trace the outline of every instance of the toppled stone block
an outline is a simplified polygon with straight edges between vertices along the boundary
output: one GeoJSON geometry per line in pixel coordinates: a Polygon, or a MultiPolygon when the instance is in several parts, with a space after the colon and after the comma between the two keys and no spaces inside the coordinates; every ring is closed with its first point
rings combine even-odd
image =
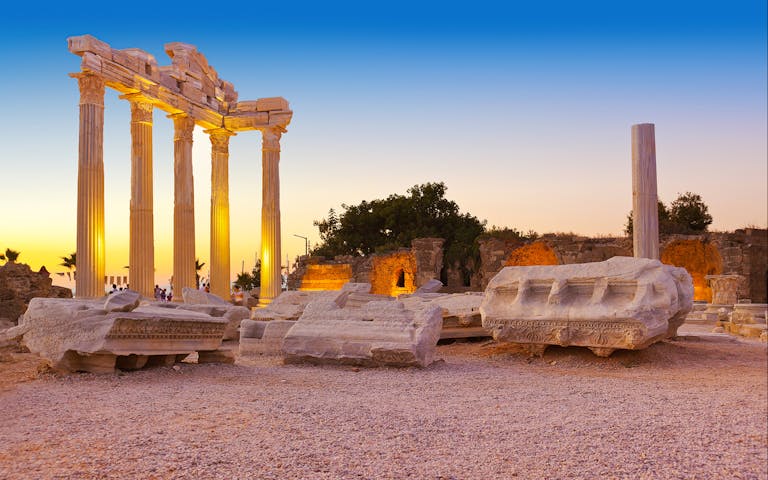
{"type": "Polygon", "coordinates": [[[542,353],[548,345],[575,346],[589,347],[597,356],[608,356],[616,349],[642,349],[655,342],[674,335],[693,305],[693,281],[685,269],[662,264],[659,260],[625,257],[614,257],[604,262],[550,266],[504,267],[489,283],[480,308],[483,326],[491,331],[496,340],[529,345],[532,352],[542,353]]]}
{"type": "Polygon", "coordinates": [[[141,296],[138,292],[130,290],[124,290],[109,295],[104,302],[103,309],[108,312],[128,312],[133,310],[139,306],[141,300],[141,296]]]}
{"type": "Polygon", "coordinates": [[[318,302],[309,304],[301,317],[288,332],[283,340],[283,356],[285,363],[317,363],[348,364],[366,366],[411,366],[426,367],[433,362],[442,323],[440,308],[433,306],[418,310],[407,310],[401,301],[375,301],[353,309],[342,308],[335,301],[318,302]]]}
{"type": "Polygon", "coordinates": [[[202,304],[221,305],[232,305],[231,303],[214,294],[189,287],[184,287],[182,290],[182,297],[185,304],[194,304],[198,305],[202,304]]]}
{"type": "Polygon", "coordinates": [[[251,355],[279,355],[282,350],[283,340],[288,331],[295,325],[296,321],[283,320],[263,321],[246,319],[241,322],[239,353],[244,356],[251,355]]]}
{"type": "Polygon", "coordinates": [[[438,292],[443,286],[443,283],[439,280],[435,279],[431,279],[424,284],[416,290],[415,294],[434,293],[438,292]]]}
{"type": "Polygon", "coordinates": [[[96,373],[113,372],[117,362],[122,366],[164,364],[193,352],[218,350],[228,320],[186,310],[141,306],[129,312],[108,312],[101,301],[70,299],[52,299],[34,298],[20,323],[29,329],[24,333],[22,342],[29,350],[50,360],[54,368],[65,371],[86,371],[96,373]]]}
{"type": "Polygon", "coordinates": [[[491,337],[491,332],[482,326],[482,321],[480,311],[480,305],[484,297],[483,292],[469,292],[456,294],[418,293],[411,295],[402,295],[397,299],[403,302],[407,309],[423,308],[426,306],[433,305],[441,308],[442,324],[440,339],[484,337],[491,337]]]}

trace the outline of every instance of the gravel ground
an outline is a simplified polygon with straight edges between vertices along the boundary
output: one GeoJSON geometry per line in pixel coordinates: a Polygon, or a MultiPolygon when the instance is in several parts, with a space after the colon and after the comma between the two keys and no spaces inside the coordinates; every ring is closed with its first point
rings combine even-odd
{"type": "Polygon", "coordinates": [[[619,352],[603,360],[580,348],[550,348],[543,358],[530,359],[500,345],[484,343],[458,343],[438,347],[440,361],[426,369],[365,369],[325,366],[284,366],[275,358],[242,359],[237,365],[183,364],[116,375],[38,375],[36,379],[0,390],[0,479],[94,478],[201,479],[216,478],[303,479],[408,478],[431,479],[560,478],[756,478],[768,478],[768,417],[766,344],[721,336],[701,335],[663,342],[640,352],[619,352]]]}

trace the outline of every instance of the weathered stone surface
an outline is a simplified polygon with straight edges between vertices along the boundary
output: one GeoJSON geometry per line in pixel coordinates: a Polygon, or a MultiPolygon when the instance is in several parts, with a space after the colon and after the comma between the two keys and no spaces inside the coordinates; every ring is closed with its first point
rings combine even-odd
{"type": "Polygon", "coordinates": [[[245,319],[249,319],[251,311],[248,308],[240,306],[231,306],[224,315],[224,318],[228,321],[224,334],[224,340],[237,340],[239,337],[239,331],[238,329],[241,323],[245,319]]]}
{"type": "Polygon", "coordinates": [[[418,293],[410,296],[401,296],[397,299],[409,309],[423,308],[427,306],[438,306],[441,310],[442,320],[441,339],[458,338],[486,337],[491,336],[491,332],[482,326],[482,321],[480,313],[480,305],[484,297],[482,292],[469,292],[456,294],[418,293]]]}
{"type": "Polygon", "coordinates": [[[283,338],[296,322],[287,320],[262,321],[246,319],[242,321],[240,329],[241,334],[239,351],[240,355],[278,355],[282,352],[283,338]]]}
{"type": "Polygon", "coordinates": [[[0,319],[5,319],[17,324],[19,317],[23,314],[32,298],[38,297],[51,298],[72,298],[72,290],[63,287],[53,286],[49,273],[45,268],[41,268],[39,272],[33,272],[27,264],[8,262],[0,267],[0,319]]]}
{"type": "Polygon", "coordinates": [[[231,303],[213,294],[204,291],[189,287],[184,287],[182,290],[182,297],[185,304],[204,305],[232,305],[231,303]]]}
{"type": "MultiPolygon", "coordinates": [[[[22,319],[22,325],[30,329],[23,335],[23,342],[30,350],[50,360],[55,369],[67,371],[83,370],[97,373],[113,371],[118,358],[122,356],[148,356],[147,365],[166,362],[162,358],[174,358],[196,351],[216,350],[221,343],[227,320],[185,310],[143,306],[129,312],[106,312],[101,301],[52,299],[34,298],[22,319]]],[[[121,364],[133,362],[128,360],[121,360],[121,364]]]]}
{"type": "Polygon", "coordinates": [[[128,312],[133,310],[138,307],[141,300],[141,296],[138,292],[131,290],[124,290],[109,295],[104,302],[103,309],[108,312],[128,312]]]}
{"type": "Polygon", "coordinates": [[[657,341],[674,335],[692,307],[693,289],[691,277],[684,269],[661,264],[658,260],[623,257],[615,257],[604,262],[554,266],[506,267],[490,282],[480,308],[483,327],[488,328],[497,340],[536,346],[542,352],[547,345],[586,346],[599,356],[606,356],[616,349],[641,349],[657,341]]]}
{"type": "Polygon", "coordinates": [[[288,332],[283,341],[283,358],[286,363],[298,363],[302,362],[346,364],[369,366],[428,366],[433,361],[442,323],[440,309],[434,306],[418,310],[407,310],[401,302],[375,301],[354,309],[343,309],[334,301],[317,301],[308,305],[301,317],[288,332]]]}
{"type": "Polygon", "coordinates": [[[313,300],[324,299],[334,299],[340,295],[340,291],[285,291],[265,307],[255,309],[251,313],[251,319],[268,321],[273,320],[295,320],[299,318],[308,304],[313,300]]]}
{"type": "Polygon", "coordinates": [[[426,293],[435,293],[439,291],[443,286],[442,281],[435,279],[431,279],[426,281],[423,285],[418,288],[415,293],[417,294],[426,293]]]}
{"type": "Polygon", "coordinates": [[[738,290],[744,283],[745,279],[742,275],[730,274],[728,275],[708,275],[705,277],[709,284],[712,290],[712,300],[711,304],[716,305],[733,305],[737,303],[738,299],[738,290]]]}

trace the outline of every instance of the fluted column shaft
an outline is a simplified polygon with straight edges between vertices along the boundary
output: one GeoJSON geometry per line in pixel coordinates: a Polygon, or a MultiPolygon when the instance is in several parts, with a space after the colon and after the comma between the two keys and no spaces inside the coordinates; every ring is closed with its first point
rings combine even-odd
{"type": "Polygon", "coordinates": [[[228,151],[229,139],[232,133],[224,129],[208,130],[212,146],[211,191],[210,249],[210,291],[215,294],[225,299],[229,299],[230,295],[230,228],[228,182],[228,151]]]}
{"type": "Polygon", "coordinates": [[[153,105],[144,99],[138,98],[129,98],[131,105],[131,180],[129,270],[131,288],[150,298],[154,296],[154,261],[153,194],[152,137],[153,105]]]}
{"type": "Polygon", "coordinates": [[[174,123],[174,243],[173,290],[174,301],[182,302],[182,288],[187,287],[195,288],[195,237],[194,214],[194,194],[192,160],[192,148],[194,120],[186,115],[181,114],[172,116],[174,123]]]}
{"type": "Polygon", "coordinates": [[[632,172],[633,194],[633,243],[634,257],[643,258],[659,259],[659,235],[655,137],[655,129],[654,124],[640,124],[631,126],[632,140],[632,172]]]}
{"type": "Polygon", "coordinates": [[[105,85],[102,77],[91,74],[77,74],[72,76],[78,79],[80,92],[79,122],[78,193],[77,222],[77,243],[76,247],[77,259],[76,296],[80,298],[104,296],[105,254],[104,203],[103,127],[104,123],[104,97],[105,85]]]}
{"type": "Polygon", "coordinates": [[[281,248],[280,209],[279,168],[281,131],[277,129],[262,130],[262,208],[261,231],[261,280],[259,304],[266,305],[279,296],[282,290],[281,261],[281,248]]]}

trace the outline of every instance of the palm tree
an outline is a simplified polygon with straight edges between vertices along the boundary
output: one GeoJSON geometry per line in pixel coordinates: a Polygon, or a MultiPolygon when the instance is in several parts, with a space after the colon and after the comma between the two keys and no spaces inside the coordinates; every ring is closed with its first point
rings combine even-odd
{"type": "Polygon", "coordinates": [[[59,257],[64,261],[58,265],[68,268],[67,275],[71,281],[72,277],[76,278],[76,252],[72,252],[69,256],[65,256],[59,257]],[[75,272],[73,273],[73,269],[75,272]]]}
{"type": "Polygon", "coordinates": [[[10,263],[14,263],[18,258],[21,252],[12,250],[10,248],[6,248],[5,254],[4,255],[0,255],[0,257],[10,263]]]}
{"type": "Polygon", "coordinates": [[[199,290],[200,284],[200,276],[198,272],[202,269],[205,264],[204,262],[200,264],[199,258],[196,258],[195,262],[196,278],[196,288],[198,288],[199,290]]]}

